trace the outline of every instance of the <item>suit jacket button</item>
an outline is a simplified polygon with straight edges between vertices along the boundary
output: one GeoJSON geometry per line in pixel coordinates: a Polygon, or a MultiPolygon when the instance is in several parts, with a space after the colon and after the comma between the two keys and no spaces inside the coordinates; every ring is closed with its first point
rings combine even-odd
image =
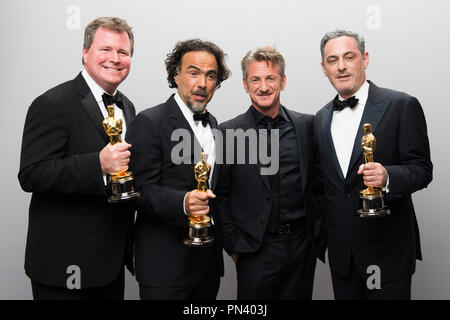
{"type": "Polygon", "coordinates": [[[260,222],[263,226],[265,224],[264,221],[265,220],[260,220],[260,222]]]}
{"type": "Polygon", "coordinates": [[[347,195],[347,198],[351,198],[351,194],[349,192],[347,195]]]}

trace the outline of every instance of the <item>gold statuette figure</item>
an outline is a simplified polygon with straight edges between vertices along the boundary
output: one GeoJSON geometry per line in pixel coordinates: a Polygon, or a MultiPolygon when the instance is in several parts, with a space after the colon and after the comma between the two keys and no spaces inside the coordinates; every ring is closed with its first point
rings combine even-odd
{"type": "MultiPolygon", "coordinates": [[[[198,247],[201,246],[207,246],[213,243],[213,238],[210,234],[211,221],[210,217],[206,215],[202,216],[196,216],[188,215],[188,222],[189,232],[188,237],[183,241],[186,245],[198,247]]],[[[194,166],[194,175],[197,182],[197,190],[199,191],[206,192],[209,187],[208,183],[210,170],[211,168],[209,164],[207,164],[204,158],[204,154],[203,151],[201,155],[202,159],[194,166]]]]}
{"type": "MultiPolygon", "coordinates": [[[[140,192],[135,191],[134,186],[134,179],[132,171],[122,171],[120,172],[115,172],[108,175],[111,188],[111,194],[108,198],[108,202],[112,203],[122,201],[129,200],[140,196],[140,192]]],[[[103,121],[102,123],[107,135],[110,137],[110,144],[112,145],[122,142],[121,136],[122,130],[122,119],[115,118],[114,113],[114,108],[111,104],[107,106],[108,115],[103,121]]]]}
{"type": "MultiPolygon", "coordinates": [[[[361,144],[364,157],[365,164],[373,162],[373,155],[376,145],[376,140],[372,132],[371,124],[366,122],[363,127],[365,134],[362,138],[361,144]]],[[[382,196],[382,190],[378,188],[371,187],[367,187],[366,189],[360,191],[360,194],[367,197],[370,196],[382,196]]]]}
{"type": "MultiPolygon", "coordinates": [[[[360,191],[359,196],[361,207],[356,213],[361,217],[375,217],[382,216],[386,215],[390,213],[389,209],[384,205],[384,201],[383,194],[381,188],[373,187],[370,186],[365,189],[360,191]]],[[[363,124],[363,129],[365,134],[362,138],[361,143],[364,159],[365,164],[373,162],[373,157],[376,145],[376,141],[375,137],[372,133],[372,127],[370,123],[365,123],[367,124],[363,124]]]]}

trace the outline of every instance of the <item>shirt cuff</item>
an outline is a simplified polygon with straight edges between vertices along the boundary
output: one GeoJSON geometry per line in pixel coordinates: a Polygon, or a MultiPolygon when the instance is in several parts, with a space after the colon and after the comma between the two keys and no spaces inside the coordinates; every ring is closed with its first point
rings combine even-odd
{"type": "Polygon", "coordinates": [[[189,215],[188,214],[185,207],[185,201],[187,196],[189,192],[187,193],[186,193],[183,199],[183,211],[185,215],[189,215]]]}
{"type": "Polygon", "coordinates": [[[388,176],[386,184],[386,186],[382,188],[382,192],[383,191],[387,193],[389,193],[389,176],[388,176]]]}

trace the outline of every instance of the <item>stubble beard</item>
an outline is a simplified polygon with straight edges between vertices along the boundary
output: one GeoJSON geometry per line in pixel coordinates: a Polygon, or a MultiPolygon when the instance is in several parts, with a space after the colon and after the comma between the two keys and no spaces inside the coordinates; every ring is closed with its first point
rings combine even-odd
{"type": "Polygon", "coordinates": [[[203,105],[194,105],[189,99],[187,105],[190,110],[195,113],[201,113],[205,110],[207,105],[206,103],[203,105]]]}

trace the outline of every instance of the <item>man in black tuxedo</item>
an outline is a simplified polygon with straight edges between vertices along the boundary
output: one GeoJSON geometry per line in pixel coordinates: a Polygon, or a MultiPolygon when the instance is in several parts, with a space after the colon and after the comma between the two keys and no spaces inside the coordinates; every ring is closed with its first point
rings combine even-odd
{"type": "Polygon", "coordinates": [[[364,47],[364,40],[357,34],[347,31],[338,30],[325,34],[321,41],[322,67],[324,73],[338,93],[335,99],[327,104],[317,113],[314,123],[314,136],[318,146],[324,180],[324,191],[327,209],[327,242],[335,299],[410,299],[411,277],[415,270],[415,259],[421,259],[419,234],[411,193],[426,187],[432,179],[432,167],[425,118],[420,104],[417,99],[404,93],[378,87],[366,78],[365,70],[368,66],[369,56],[364,47]],[[366,186],[383,188],[386,204],[390,209],[391,215],[377,218],[362,218],[355,213],[360,208],[358,192],[366,186]],[[376,142],[376,148],[373,156],[374,162],[365,164],[361,144],[364,123],[371,123],[376,142]]]}
{"type": "Polygon", "coordinates": [[[137,187],[142,194],[139,201],[135,229],[135,254],[136,276],[140,286],[140,299],[215,299],[219,288],[220,278],[223,273],[223,258],[219,235],[215,235],[214,243],[208,247],[189,247],[182,242],[187,236],[188,225],[187,216],[203,216],[209,213],[214,220],[215,213],[209,211],[209,200],[215,197],[214,192],[219,167],[215,166],[216,148],[213,132],[217,127],[217,121],[206,109],[207,103],[212,99],[214,92],[230,74],[224,62],[225,56],[222,50],[211,42],[195,39],[178,42],[165,61],[168,77],[169,87],[177,88],[177,93],[173,94],[166,102],[139,113],[128,129],[126,138],[133,146],[130,166],[135,174],[137,187]],[[202,150],[208,155],[207,161],[211,168],[209,183],[211,188],[205,192],[196,190],[197,184],[194,174],[194,166],[201,158],[202,150]],[[184,146],[180,152],[179,146],[184,146]]]}
{"type": "Polygon", "coordinates": [[[124,142],[111,145],[101,123],[107,114],[102,96],[107,94],[115,97],[115,117],[124,119],[127,124],[135,115],[134,105],[117,88],[129,73],[134,40],[131,28],[126,21],[119,18],[106,17],[94,20],[86,27],[82,59],[84,68],[74,79],[57,86],[35,99],[29,108],[24,127],[19,178],[20,184],[25,191],[33,192],[29,212],[29,222],[25,262],[26,273],[31,279],[34,299],[124,299],[124,263],[132,270],[131,233],[134,216],[134,210],[131,203],[109,204],[107,200],[107,174],[128,169],[130,145],[124,142]]]}
{"type": "Polygon", "coordinates": [[[314,161],[315,154],[312,141],[313,129],[313,115],[298,113],[288,109],[280,104],[280,95],[286,84],[285,63],[283,56],[272,47],[264,47],[248,52],[241,62],[243,73],[243,85],[251,100],[252,104],[246,112],[220,125],[225,138],[224,149],[225,159],[216,191],[217,198],[213,210],[218,212],[219,223],[224,239],[224,248],[232,257],[236,264],[238,287],[237,299],[312,299],[312,294],[316,257],[323,259],[325,249],[322,228],[322,206],[320,194],[320,179],[315,176],[314,161]],[[265,161],[267,155],[271,161],[265,161]],[[258,144],[259,152],[255,149],[258,144]]]}

